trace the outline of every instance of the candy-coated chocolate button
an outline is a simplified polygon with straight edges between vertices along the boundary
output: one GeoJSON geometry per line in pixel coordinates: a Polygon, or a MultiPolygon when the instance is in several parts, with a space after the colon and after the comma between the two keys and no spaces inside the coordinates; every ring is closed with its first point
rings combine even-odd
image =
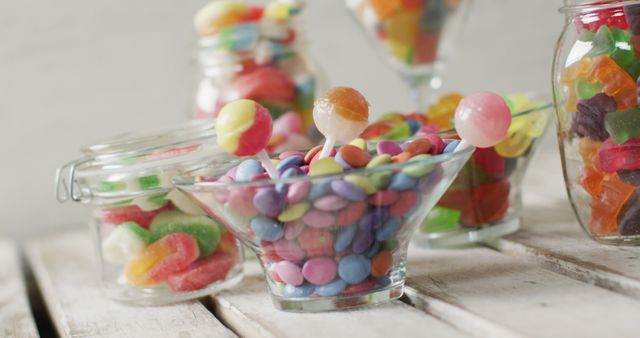
{"type": "Polygon", "coordinates": [[[276,221],[270,218],[260,216],[252,219],[250,225],[252,230],[257,237],[264,240],[271,241],[275,241],[283,237],[284,232],[283,227],[276,221]]]}
{"type": "Polygon", "coordinates": [[[380,206],[386,206],[390,205],[394,203],[399,199],[399,195],[396,191],[390,190],[382,190],[372,195],[368,198],[368,202],[373,205],[380,206]]]}
{"type": "Polygon", "coordinates": [[[366,279],[369,275],[371,271],[371,261],[367,257],[360,255],[349,255],[342,258],[339,263],[338,272],[341,279],[350,284],[356,284],[360,283],[366,279]]]}
{"type": "Polygon", "coordinates": [[[371,159],[369,163],[367,164],[366,168],[373,168],[382,165],[387,164],[391,162],[391,156],[387,154],[383,154],[375,157],[371,159]]]}
{"type": "Polygon", "coordinates": [[[317,285],[322,285],[327,284],[333,280],[336,277],[337,269],[336,263],[333,259],[325,257],[318,257],[310,259],[304,264],[302,269],[302,273],[305,279],[311,283],[317,285]]]}
{"type": "Polygon", "coordinates": [[[315,209],[311,209],[302,217],[302,221],[309,226],[315,228],[327,228],[335,224],[335,217],[333,213],[328,212],[315,209]]]}
{"type": "Polygon", "coordinates": [[[340,147],[338,153],[343,160],[353,168],[358,168],[365,167],[369,161],[370,156],[363,150],[356,146],[347,144],[340,147]]]}
{"type": "Polygon", "coordinates": [[[302,271],[300,267],[294,263],[287,261],[282,261],[275,263],[274,269],[282,281],[293,286],[301,285],[304,281],[302,271]]]}
{"type": "Polygon", "coordinates": [[[341,173],[343,172],[343,168],[333,158],[327,157],[328,158],[319,159],[313,162],[310,166],[309,175],[312,176],[327,175],[341,173]]]}
{"type": "Polygon", "coordinates": [[[386,251],[381,251],[372,258],[371,263],[371,275],[374,277],[380,277],[386,275],[390,271],[392,266],[393,258],[390,252],[385,250],[386,251]]]}
{"type": "Polygon", "coordinates": [[[350,201],[361,201],[367,198],[367,193],[362,189],[356,185],[342,180],[334,180],[331,184],[331,188],[335,194],[344,198],[350,201]]]}
{"type": "Polygon", "coordinates": [[[377,190],[376,186],[374,184],[367,176],[355,174],[350,174],[352,175],[346,175],[344,178],[345,181],[353,184],[359,187],[364,190],[366,194],[372,194],[376,192],[377,190]]]}
{"type": "Polygon", "coordinates": [[[336,220],[336,225],[343,226],[351,225],[357,221],[365,211],[367,207],[367,203],[363,201],[359,201],[357,202],[353,202],[343,209],[339,211],[336,220]]]}
{"type": "Polygon", "coordinates": [[[394,156],[402,152],[402,150],[400,146],[395,142],[388,140],[383,140],[379,142],[378,142],[376,147],[379,155],[386,154],[391,155],[389,156],[394,156]]]}
{"type": "MultiPolygon", "coordinates": [[[[415,177],[421,177],[432,171],[434,167],[433,163],[420,163],[409,165],[402,169],[402,172],[410,176],[415,177]]],[[[427,160],[432,157],[430,155],[423,154],[415,156],[409,160],[409,163],[414,162],[422,162],[427,160]]]]}
{"type": "Polygon", "coordinates": [[[327,195],[319,198],[314,201],[314,207],[319,210],[324,211],[335,211],[341,209],[347,205],[349,201],[339,196],[335,195],[327,195]]]}
{"type": "Polygon", "coordinates": [[[311,206],[309,202],[304,201],[299,203],[293,204],[289,204],[282,212],[278,217],[278,220],[282,222],[288,222],[296,220],[303,216],[308,211],[311,206]]]}

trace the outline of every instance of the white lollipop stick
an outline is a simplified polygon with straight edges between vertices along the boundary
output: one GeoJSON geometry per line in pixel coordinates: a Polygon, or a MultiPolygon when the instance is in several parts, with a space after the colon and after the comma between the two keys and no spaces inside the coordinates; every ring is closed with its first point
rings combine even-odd
{"type": "Polygon", "coordinates": [[[460,140],[460,141],[456,147],[454,151],[454,152],[458,152],[463,151],[471,147],[472,145],[464,140],[460,140]]]}
{"type": "Polygon", "coordinates": [[[325,158],[329,156],[331,153],[331,151],[335,145],[336,142],[335,137],[327,137],[321,152],[320,151],[319,159],[325,158]]]}
{"type": "Polygon", "coordinates": [[[266,170],[271,179],[277,179],[279,178],[279,174],[276,168],[269,157],[266,151],[264,149],[262,150],[255,155],[259,159],[263,166],[266,170]]]}

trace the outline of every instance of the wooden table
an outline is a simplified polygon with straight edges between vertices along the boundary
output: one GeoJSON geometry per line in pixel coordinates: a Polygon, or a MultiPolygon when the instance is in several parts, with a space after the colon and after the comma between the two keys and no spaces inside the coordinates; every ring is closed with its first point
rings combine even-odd
{"type": "Polygon", "coordinates": [[[25,257],[24,270],[33,273],[32,287],[25,286],[32,278],[21,273],[18,246],[8,241],[0,241],[0,337],[49,337],[56,334],[65,337],[398,337],[640,337],[640,248],[603,246],[588,239],[574,219],[568,204],[559,172],[555,148],[548,153],[537,156],[526,182],[524,228],[515,235],[476,247],[457,250],[437,250],[411,249],[405,295],[402,299],[387,304],[348,311],[313,314],[286,313],[274,309],[255,261],[247,264],[247,275],[241,287],[212,297],[171,306],[140,308],[121,305],[104,298],[98,286],[92,247],[85,228],[32,240],[22,247],[25,257]]]}

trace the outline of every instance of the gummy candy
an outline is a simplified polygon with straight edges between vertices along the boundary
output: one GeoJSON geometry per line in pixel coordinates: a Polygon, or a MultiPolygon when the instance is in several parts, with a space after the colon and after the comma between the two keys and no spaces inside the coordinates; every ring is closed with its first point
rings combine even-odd
{"type": "Polygon", "coordinates": [[[216,252],[210,256],[198,260],[191,264],[183,271],[170,275],[166,281],[170,289],[174,291],[192,291],[201,289],[217,281],[225,279],[228,273],[235,264],[237,260],[237,256],[233,254],[224,252],[216,252]]]}
{"type": "Polygon", "coordinates": [[[601,194],[593,197],[590,203],[591,209],[591,219],[589,224],[589,228],[592,233],[598,235],[606,235],[618,232],[617,218],[626,201],[630,199],[635,190],[633,187],[623,182],[616,176],[616,175],[606,176],[603,182],[603,190],[601,194]]]}
{"type": "Polygon", "coordinates": [[[637,105],[636,82],[609,56],[600,56],[593,59],[587,78],[591,82],[597,81],[603,85],[603,92],[608,95],[614,97],[619,110],[626,110],[637,105]]]}
{"type": "Polygon", "coordinates": [[[189,235],[182,233],[172,233],[160,239],[147,247],[136,257],[128,262],[125,271],[126,276],[129,283],[135,286],[140,287],[154,286],[166,280],[169,276],[186,268],[199,257],[199,252],[197,242],[189,235]]]}
{"type": "Polygon", "coordinates": [[[640,169],[640,139],[633,139],[619,145],[614,143],[612,139],[607,139],[601,146],[598,154],[599,158],[599,165],[601,170],[607,173],[611,173],[620,170],[633,170],[640,169]]]}
{"type": "Polygon", "coordinates": [[[620,144],[624,143],[633,138],[640,138],[640,108],[637,107],[623,112],[613,112],[608,114],[605,119],[605,123],[606,129],[615,143],[620,144]]]}
{"type": "Polygon", "coordinates": [[[441,129],[445,130],[450,129],[453,127],[452,122],[455,111],[463,97],[464,96],[458,93],[453,93],[441,97],[437,103],[433,105],[428,108],[426,113],[429,123],[437,125],[441,129]]]}
{"type": "Polygon", "coordinates": [[[197,241],[200,253],[203,257],[211,254],[218,244],[220,238],[221,226],[211,218],[204,216],[194,216],[188,215],[176,210],[166,211],[158,215],[153,221],[150,227],[150,231],[154,238],[162,238],[169,234],[181,232],[192,236],[197,241]]]}
{"type": "Polygon", "coordinates": [[[112,207],[102,209],[101,214],[101,219],[103,223],[118,225],[127,222],[134,222],[144,228],[148,228],[152,220],[160,213],[170,208],[169,206],[151,211],[143,211],[138,205],[130,205],[126,206],[112,207]]]}
{"type": "Polygon", "coordinates": [[[589,73],[592,62],[591,58],[585,57],[566,68],[562,73],[561,82],[563,85],[563,89],[565,96],[565,101],[564,110],[567,112],[572,112],[576,110],[577,101],[578,97],[575,89],[577,81],[581,79],[586,78],[589,73]]]}
{"type": "Polygon", "coordinates": [[[151,236],[147,230],[141,227],[137,223],[131,222],[126,222],[116,227],[102,242],[102,257],[107,261],[114,264],[124,264],[130,259],[142,252],[147,245],[151,242],[151,236]]]}
{"type": "Polygon", "coordinates": [[[603,141],[610,136],[605,128],[604,122],[606,114],[612,112],[616,111],[616,103],[613,98],[602,93],[599,93],[592,97],[592,98],[579,101],[577,105],[577,113],[573,120],[572,129],[575,133],[581,136],[586,136],[594,140],[603,141]]]}
{"type": "Polygon", "coordinates": [[[459,210],[447,208],[439,206],[435,206],[422,224],[421,231],[433,233],[440,232],[450,231],[458,229],[458,225],[460,220],[461,214],[459,210]]]}

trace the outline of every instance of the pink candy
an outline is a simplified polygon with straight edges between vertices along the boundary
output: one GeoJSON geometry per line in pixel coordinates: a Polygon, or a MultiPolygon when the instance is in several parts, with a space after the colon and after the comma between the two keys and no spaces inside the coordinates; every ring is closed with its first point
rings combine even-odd
{"type": "Polygon", "coordinates": [[[505,102],[499,95],[489,92],[478,92],[465,97],[459,104],[455,114],[455,123],[456,129],[460,137],[468,143],[477,147],[484,148],[493,146],[501,141],[506,135],[511,122],[511,113],[509,108],[505,102]]]}

